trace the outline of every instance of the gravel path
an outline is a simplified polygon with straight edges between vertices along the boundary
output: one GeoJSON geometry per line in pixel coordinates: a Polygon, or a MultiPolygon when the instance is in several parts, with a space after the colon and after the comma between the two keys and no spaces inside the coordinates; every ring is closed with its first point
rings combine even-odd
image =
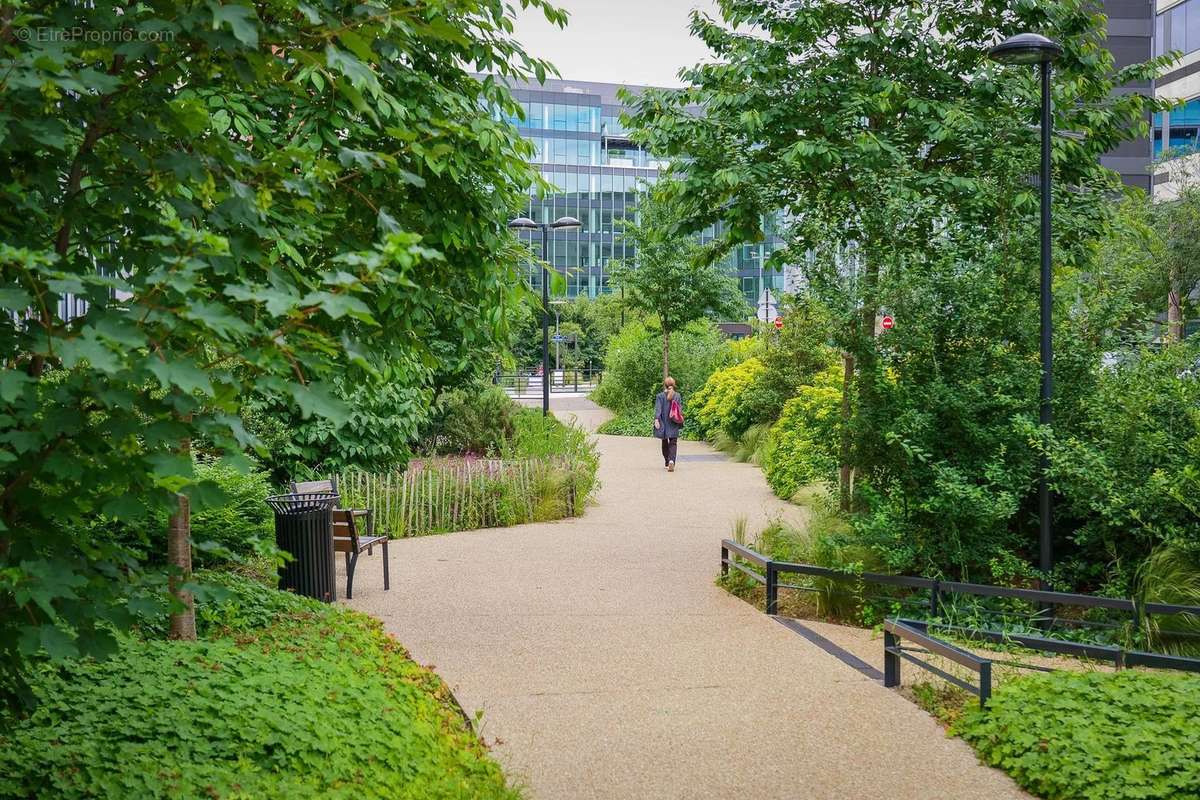
{"type": "MultiPolygon", "coordinates": [[[[678,470],[671,475],[662,470],[657,440],[600,436],[602,492],[583,518],[560,522],[402,540],[391,543],[391,591],[384,593],[379,555],[360,559],[352,606],[380,618],[419,661],[436,667],[470,715],[481,710],[480,730],[509,774],[535,800],[567,798],[815,798],[834,800],[925,798],[1026,798],[1003,773],[980,765],[967,744],[947,737],[928,715],[866,674],[715,586],[720,542],[739,515],[748,517],[752,531],[774,516],[799,513],[772,496],[758,468],[723,460],[704,444],[681,442],[678,470]]],[[[804,623],[882,669],[882,645],[869,632],[818,623],[804,623]]],[[[583,398],[553,400],[555,411],[594,428],[605,414],[583,398]]]]}

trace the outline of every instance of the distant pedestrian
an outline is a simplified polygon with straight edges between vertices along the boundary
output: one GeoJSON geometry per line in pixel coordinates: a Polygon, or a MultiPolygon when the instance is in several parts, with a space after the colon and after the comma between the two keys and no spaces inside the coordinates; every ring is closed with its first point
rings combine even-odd
{"type": "Polygon", "coordinates": [[[683,402],[682,395],[676,391],[676,382],[672,377],[666,377],[663,382],[664,390],[657,395],[655,402],[654,427],[654,436],[662,440],[662,452],[665,467],[670,473],[674,471],[677,452],[678,437],[684,422],[682,410],[683,402]]]}

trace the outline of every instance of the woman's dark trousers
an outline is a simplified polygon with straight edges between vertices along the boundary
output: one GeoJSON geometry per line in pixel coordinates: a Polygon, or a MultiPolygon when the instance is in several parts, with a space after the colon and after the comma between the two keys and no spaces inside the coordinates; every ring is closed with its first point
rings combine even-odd
{"type": "Polygon", "coordinates": [[[663,438],[661,441],[662,452],[665,464],[676,460],[678,438],[663,438]]]}

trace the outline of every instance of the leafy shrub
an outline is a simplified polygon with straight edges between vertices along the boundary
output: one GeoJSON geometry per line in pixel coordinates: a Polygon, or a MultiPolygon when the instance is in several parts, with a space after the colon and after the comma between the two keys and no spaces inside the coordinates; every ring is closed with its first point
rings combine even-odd
{"type": "Polygon", "coordinates": [[[253,404],[242,416],[245,427],[261,441],[265,452],[258,454],[276,482],[320,476],[348,468],[383,469],[403,465],[411,455],[411,448],[428,416],[433,394],[427,385],[430,379],[428,370],[406,354],[395,358],[393,364],[373,379],[339,377],[332,382],[332,395],[348,408],[344,421],[314,416],[306,417],[295,409],[274,405],[253,404]]]}
{"type": "Polygon", "coordinates": [[[974,746],[986,762],[1005,770],[1023,787],[1046,800],[1175,800],[1193,796],[1200,785],[1200,725],[1200,677],[1124,671],[1111,674],[1062,672],[1018,677],[999,686],[985,712],[969,711],[953,729],[974,746]]]}
{"type": "MultiPolygon", "coordinates": [[[[194,562],[197,566],[211,565],[240,560],[252,554],[272,553],[274,537],[273,515],[265,500],[275,492],[267,472],[253,466],[246,473],[228,461],[199,456],[193,460],[193,474],[196,486],[191,505],[191,521],[194,562]]],[[[168,512],[159,508],[151,512],[132,513],[122,520],[99,516],[92,520],[89,530],[95,539],[116,542],[135,551],[148,563],[161,564],[165,558],[168,512]]]]}
{"type": "Polygon", "coordinates": [[[125,639],[116,655],[105,661],[80,661],[33,675],[33,686],[40,704],[28,718],[2,720],[0,739],[0,797],[66,800],[96,797],[411,798],[516,798],[460,714],[443,682],[418,664],[368,616],[298,598],[240,579],[224,578],[231,599],[213,609],[208,631],[218,633],[227,624],[238,632],[192,643],[125,639]]]}
{"type": "Polygon", "coordinates": [[[837,367],[830,367],[817,375],[813,384],[800,387],[796,396],[785,404],[782,415],[772,428],[762,454],[762,462],[768,483],[778,496],[789,499],[806,484],[833,479],[836,472],[840,424],[841,372],[837,367]]]}
{"type": "Polygon", "coordinates": [[[688,403],[688,409],[697,419],[698,429],[706,435],[719,430],[735,438],[740,437],[751,424],[757,421],[747,402],[756,380],[765,370],[763,363],[758,357],[751,357],[729,367],[713,372],[700,390],[693,394],[688,403]]]}
{"type": "MultiPolygon", "coordinates": [[[[191,518],[192,540],[197,550],[198,564],[212,564],[272,548],[274,537],[273,515],[266,503],[266,497],[274,493],[269,477],[265,471],[253,468],[246,474],[226,462],[203,459],[196,462],[196,475],[202,481],[212,481],[223,499],[207,507],[200,507],[193,511],[191,518]]],[[[161,519],[161,530],[166,531],[166,517],[161,519]]]]}
{"type": "MultiPolygon", "coordinates": [[[[610,340],[605,359],[605,369],[602,381],[592,396],[597,403],[615,411],[621,411],[652,402],[662,384],[662,334],[639,321],[630,323],[610,340]]],[[[728,356],[728,343],[712,323],[702,320],[672,334],[671,341],[670,370],[680,392],[686,396],[702,387],[710,375],[728,356]]]]}
{"type": "Polygon", "coordinates": [[[1200,375],[1189,374],[1188,368],[1200,355],[1200,342],[1178,344],[1161,350],[1130,353],[1113,367],[1095,366],[1091,371],[1092,389],[1082,394],[1050,446],[1054,484],[1061,497],[1056,506],[1060,528],[1071,530],[1071,548],[1065,552],[1082,579],[1096,579],[1087,571],[1088,565],[1108,565],[1116,555],[1130,571],[1160,543],[1169,543],[1200,556],[1200,455],[1200,375]]]}
{"type": "MultiPolygon", "coordinates": [[[[654,415],[653,402],[622,410],[597,428],[597,433],[608,435],[649,437],[653,436],[654,426],[654,415]]],[[[680,439],[693,441],[702,439],[691,414],[685,414],[685,423],[680,432],[680,439]]]]}
{"type": "Polygon", "coordinates": [[[428,452],[484,455],[497,452],[513,432],[514,419],[520,407],[498,386],[476,386],[451,390],[438,398],[436,417],[425,437],[425,448],[428,452]]]}

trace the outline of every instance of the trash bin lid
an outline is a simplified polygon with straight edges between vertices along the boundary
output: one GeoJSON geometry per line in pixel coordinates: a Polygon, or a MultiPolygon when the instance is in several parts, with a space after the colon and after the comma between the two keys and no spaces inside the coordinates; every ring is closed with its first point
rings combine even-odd
{"type": "Polygon", "coordinates": [[[277,514],[290,515],[330,509],[334,507],[340,499],[338,494],[329,492],[309,492],[305,493],[293,493],[271,496],[266,498],[266,502],[277,514]]]}

